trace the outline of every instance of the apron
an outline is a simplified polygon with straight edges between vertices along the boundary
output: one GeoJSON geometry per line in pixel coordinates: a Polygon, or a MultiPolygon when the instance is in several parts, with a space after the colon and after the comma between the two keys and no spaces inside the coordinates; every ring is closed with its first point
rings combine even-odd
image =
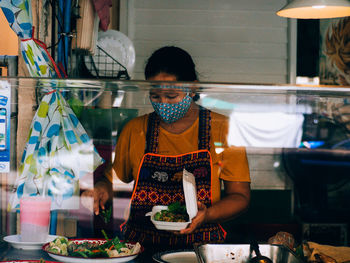
{"type": "Polygon", "coordinates": [[[210,111],[202,108],[201,107],[199,116],[198,150],[193,152],[174,156],[169,156],[157,154],[158,148],[158,139],[160,119],[155,112],[151,113],[149,117],[146,138],[146,146],[145,153],[141,162],[137,178],[131,200],[129,220],[120,226],[126,240],[138,242],[145,246],[150,245],[178,246],[181,247],[192,246],[193,243],[223,243],[226,233],[219,224],[215,223],[203,224],[192,233],[185,235],[174,234],[168,231],[161,230],[157,230],[152,223],[149,216],[145,216],[146,213],[151,211],[153,206],[158,205],[168,205],[177,201],[185,205],[182,180],[182,176],[184,168],[195,176],[197,191],[197,199],[208,207],[212,204],[211,194],[212,168],[212,161],[210,151],[210,138],[211,118],[210,111]]]}

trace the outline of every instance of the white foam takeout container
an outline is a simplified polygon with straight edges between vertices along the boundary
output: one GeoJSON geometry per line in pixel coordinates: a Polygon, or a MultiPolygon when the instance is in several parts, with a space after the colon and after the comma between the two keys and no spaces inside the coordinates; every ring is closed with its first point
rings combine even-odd
{"type": "Polygon", "coordinates": [[[165,210],[169,207],[167,206],[158,205],[153,207],[151,212],[146,213],[146,216],[151,216],[150,219],[157,229],[162,230],[179,231],[186,228],[192,220],[192,218],[196,216],[198,211],[197,202],[197,193],[195,179],[193,174],[184,169],[183,172],[183,186],[185,199],[186,209],[189,216],[189,221],[185,222],[172,222],[160,221],[154,220],[154,215],[162,210],[165,210]]]}

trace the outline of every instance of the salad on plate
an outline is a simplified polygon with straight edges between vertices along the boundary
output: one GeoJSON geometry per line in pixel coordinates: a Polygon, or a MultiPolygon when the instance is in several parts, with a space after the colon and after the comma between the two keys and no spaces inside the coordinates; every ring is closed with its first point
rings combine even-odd
{"type": "Polygon", "coordinates": [[[137,242],[138,243],[127,243],[120,241],[117,236],[112,239],[109,239],[104,231],[102,231],[105,237],[105,240],[101,239],[74,239],[70,240],[65,237],[59,237],[54,240],[43,247],[46,252],[51,253],[57,255],[73,257],[84,258],[111,258],[127,256],[136,255],[140,253],[142,249],[141,245],[137,242]]]}

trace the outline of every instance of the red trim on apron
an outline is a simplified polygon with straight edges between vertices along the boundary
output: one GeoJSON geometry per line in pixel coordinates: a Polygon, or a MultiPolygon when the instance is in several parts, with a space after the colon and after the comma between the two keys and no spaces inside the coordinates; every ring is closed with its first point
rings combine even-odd
{"type": "Polygon", "coordinates": [[[210,112],[206,110],[200,112],[199,150],[188,153],[177,155],[161,155],[156,153],[158,148],[159,121],[155,115],[150,115],[146,141],[146,150],[140,164],[131,199],[129,219],[121,225],[121,229],[125,236],[125,239],[131,241],[138,241],[145,245],[151,245],[158,244],[163,245],[188,246],[194,243],[207,243],[211,242],[220,243],[224,241],[226,233],[219,224],[213,223],[203,224],[191,234],[185,235],[177,235],[170,232],[157,230],[145,214],[150,211],[154,205],[168,205],[176,201],[180,201],[184,205],[184,195],[182,185],[182,172],[184,168],[195,175],[197,190],[197,199],[208,207],[212,205],[212,158],[209,150],[210,132],[210,112]]]}

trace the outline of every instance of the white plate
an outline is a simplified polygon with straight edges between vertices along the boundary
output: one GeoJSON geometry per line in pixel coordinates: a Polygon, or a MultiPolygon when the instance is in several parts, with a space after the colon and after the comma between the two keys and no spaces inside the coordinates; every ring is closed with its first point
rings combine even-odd
{"type": "MultiPolygon", "coordinates": [[[[98,32],[98,36],[97,45],[102,49],[110,56],[124,66],[127,70],[129,75],[131,75],[133,71],[135,60],[136,55],[134,46],[132,42],[126,35],[119,31],[115,30],[108,30],[104,32],[102,31],[98,32]]],[[[104,53],[97,50],[95,55],[92,58],[94,61],[100,76],[111,77],[112,70],[119,67],[113,60],[104,53]]],[[[85,55],[85,62],[90,64],[90,57],[85,55]]],[[[96,72],[92,69],[91,74],[95,76],[96,72]]]]}
{"type": "Polygon", "coordinates": [[[153,259],[155,262],[162,263],[179,263],[177,262],[186,263],[198,263],[196,255],[194,251],[179,250],[177,251],[170,251],[160,252],[153,255],[153,259]]]}
{"type": "Polygon", "coordinates": [[[57,236],[55,235],[49,235],[46,241],[42,242],[22,242],[20,236],[21,235],[9,235],[11,236],[6,236],[2,239],[5,239],[3,240],[11,244],[11,246],[12,246],[17,249],[30,250],[40,250],[45,243],[53,241],[57,236]]]}
{"type": "MultiPolygon", "coordinates": [[[[48,251],[49,243],[48,243],[43,246],[43,250],[49,254],[49,256],[57,260],[62,262],[73,263],[94,263],[98,262],[109,263],[116,263],[127,262],[132,260],[136,258],[139,254],[143,252],[143,247],[141,247],[140,252],[136,254],[111,258],[87,258],[68,256],[61,255],[53,253],[48,251]]],[[[107,241],[104,239],[69,239],[69,241],[72,241],[78,243],[89,242],[96,243],[103,243],[107,241]]],[[[129,247],[131,247],[135,245],[132,243],[124,243],[129,247]]]]}
{"type": "MultiPolygon", "coordinates": [[[[0,262],[5,263],[39,263],[42,261],[38,260],[12,260],[10,261],[0,261],[0,262]]],[[[48,263],[57,263],[59,262],[53,261],[48,261],[46,260],[43,262],[48,263]]]]}

